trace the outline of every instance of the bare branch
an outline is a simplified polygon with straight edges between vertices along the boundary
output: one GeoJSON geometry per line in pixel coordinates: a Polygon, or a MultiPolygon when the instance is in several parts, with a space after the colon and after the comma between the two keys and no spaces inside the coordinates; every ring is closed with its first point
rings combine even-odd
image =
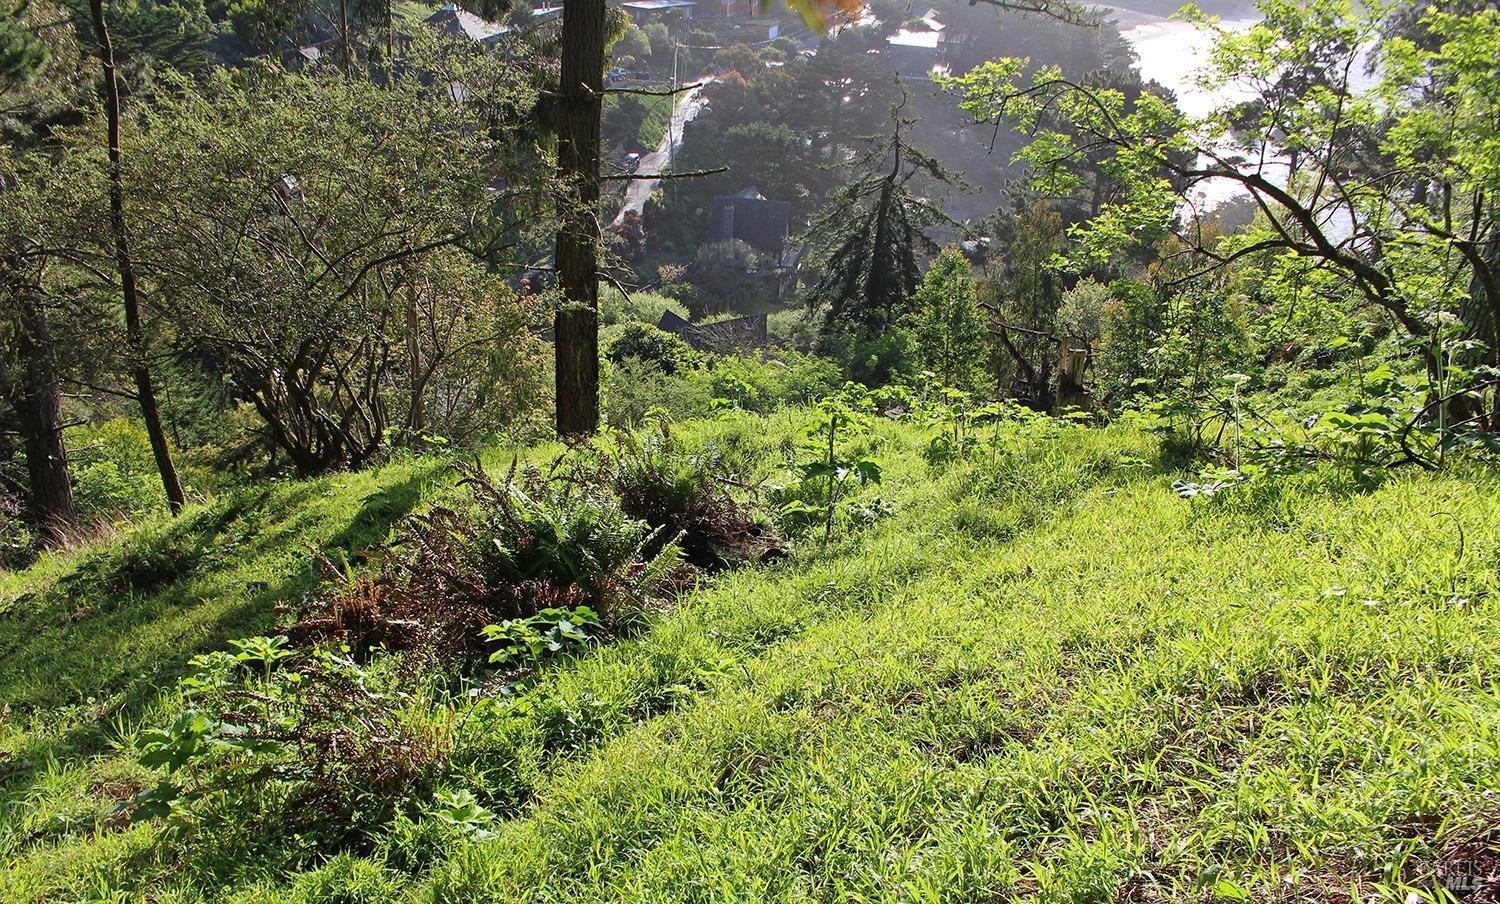
{"type": "Polygon", "coordinates": [[[1069,2],[1052,2],[1052,0],[1024,0],[1020,2],[1013,0],[969,0],[969,6],[973,7],[981,3],[1006,11],[1045,16],[1067,24],[1091,27],[1096,27],[1103,22],[1102,16],[1089,14],[1084,7],[1069,2]]]}
{"type": "Polygon", "coordinates": [[[671,96],[692,91],[703,86],[706,82],[697,82],[692,84],[669,89],[619,88],[606,88],[596,94],[620,94],[650,96],[671,96]]]}
{"type": "Polygon", "coordinates": [[[728,166],[722,166],[714,169],[700,170],[681,173],[666,173],[646,174],[634,173],[605,175],[603,179],[611,181],[658,180],[666,180],[694,178],[717,174],[730,171],[728,166]]]}

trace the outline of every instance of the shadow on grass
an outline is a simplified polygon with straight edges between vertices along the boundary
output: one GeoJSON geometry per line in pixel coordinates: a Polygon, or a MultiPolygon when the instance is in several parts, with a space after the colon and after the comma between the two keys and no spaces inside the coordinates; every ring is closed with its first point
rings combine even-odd
{"type": "Polygon", "coordinates": [[[222,647],[231,639],[274,628],[278,604],[297,601],[320,584],[312,550],[350,555],[383,541],[396,521],[416,507],[442,468],[437,463],[412,466],[399,479],[345,505],[322,480],[282,487],[256,487],[233,493],[188,516],[133,537],[119,547],[81,559],[77,568],[46,589],[19,601],[0,626],[0,697],[21,717],[34,716],[36,728],[18,750],[0,762],[0,789],[13,792],[30,784],[48,762],[81,758],[107,750],[115,720],[137,720],[185,671],[188,660],[200,652],[222,647]],[[144,590],[135,560],[161,563],[146,576],[160,583],[144,590]]]}

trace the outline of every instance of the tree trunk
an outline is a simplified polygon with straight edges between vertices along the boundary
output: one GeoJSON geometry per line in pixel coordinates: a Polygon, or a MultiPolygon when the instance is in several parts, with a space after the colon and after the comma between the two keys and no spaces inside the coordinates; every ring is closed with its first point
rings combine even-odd
{"type": "Polygon", "coordinates": [[[876,219],[870,252],[872,256],[866,288],[866,333],[873,336],[887,329],[899,315],[897,299],[903,292],[903,287],[899,287],[901,263],[891,236],[891,214],[902,163],[901,121],[896,117],[892,146],[893,164],[891,171],[882,184],[875,213],[876,219]]]}
{"type": "Polygon", "coordinates": [[[556,427],[561,436],[580,436],[595,433],[599,420],[598,291],[598,260],[601,242],[597,208],[600,194],[600,132],[605,44],[606,0],[572,0],[564,6],[559,109],[559,170],[563,183],[561,223],[556,239],[555,266],[563,299],[555,318],[556,373],[556,427]]]}
{"type": "Polygon", "coordinates": [[[341,50],[341,66],[346,76],[350,71],[352,58],[349,37],[349,20],[347,6],[347,0],[339,0],[339,35],[341,50]]]}
{"type": "Polygon", "coordinates": [[[408,442],[414,446],[420,445],[426,427],[425,412],[425,381],[423,377],[420,335],[420,319],[418,307],[418,292],[414,278],[406,286],[406,323],[410,405],[408,428],[409,435],[408,442]]]}
{"type": "Polygon", "coordinates": [[[54,547],[63,544],[77,523],[77,513],[73,495],[60,411],[61,390],[55,353],[44,312],[30,292],[23,288],[19,300],[16,326],[18,355],[21,365],[19,397],[15,402],[28,467],[30,511],[44,545],[54,547]]]}
{"type": "Polygon", "coordinates": [[[143,420],[171,511],[177,514],[185,505],[185,495],[175,467],[163,428],[148,361],[147,348],[141,321],[140,305],[124,216],[122,162],[120,131],[121,116],[118,80],[102,0],[89,0],[102,68],[109,152],[111,224],[114,237],[116,262],[120,277],[129,351],[132,359],[132,375],[143,420]]]}

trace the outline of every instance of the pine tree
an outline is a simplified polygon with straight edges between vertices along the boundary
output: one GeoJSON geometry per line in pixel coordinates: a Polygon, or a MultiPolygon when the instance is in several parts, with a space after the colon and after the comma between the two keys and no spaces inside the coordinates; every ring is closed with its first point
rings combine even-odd
{"type": "Polygon", "coordinates": [[[47,47],[37,38],[27,20],[28,3],[22,2],[13,6],[6,4],[0,7],[0,90],[6,90],[13,84],[23,82],[41,67],[48,57],[47,47]]]}
{"type": "Polygon", "coordinates": [[[943,169],[934,158],[907,142],[904,133],[915,120],[901,117],[899,104],[893,111],[890,136],[878,142],[855,164],[856,179],[833,193],[829,204],[813,221],[807,233],[813,263],[822,275],[808,295],[809,308],[826,310],[820,340],[823,352],[840,356],[852,377],[870,382],[883,382],[900,366],[901,344],[896,331],[912,312],[911,303],[921,275],[920,257],[937,251],[935,244],[922,232],[925,227],[952,222],[937,203],[915,193],[911,180],[924,173],[937,185],[960,185],[959,178],[943,169]]]}

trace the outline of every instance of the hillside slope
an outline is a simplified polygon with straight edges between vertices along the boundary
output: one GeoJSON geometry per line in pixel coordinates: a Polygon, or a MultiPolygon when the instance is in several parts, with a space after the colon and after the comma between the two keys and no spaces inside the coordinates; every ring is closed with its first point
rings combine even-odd
{"type": "MultiPolygon", "coordinates": [[[[885,422],[869,445],[884,467],[888,515],[824,549],[809,541],[783,563],[706,580],[640,635],[559,665],[527,705],[455,711],[455,724],[474,741],[448,781],[474,793],[496,815],[484,832],[461,841],[414,813],[371,844],[334,854],[291,835],[271,793],[261,812],[220,811],[192,825],[124,824],[111,810],[146,777],[107,740],[165,722],[180,705],[166,681],[189,654],[274,623],[273,600],[309,587],[306,548],[372,543],[396,515],[441,491],[435,462],[273,490],[226,520],[223,500],[165,532],[204,550],[192,571],[145,590],[107,578],[153,531],[11,577],[2,585],[4,813],[0,828],[8,900],[387,901],[1105,901],[1400,898],[1469,862],[1493,863],[1482,834],[1500,824],[1500,639],[1494,591],[1500,579],[1500,506],[1490,473],[1401,474],[1361,491],[1329,472],[1279,478],[1194,503],[1178,498],[1154,437],[1125,426],[1099,430],[1049,424],[1000,432],[965,464],[929,466],[924,428],[885,422]],[[369,518],[348,519],[362,498],[369,518]]],[[[783,464],[799,414],[700,425],[697,429],[772,474],[783,464]]]]}

